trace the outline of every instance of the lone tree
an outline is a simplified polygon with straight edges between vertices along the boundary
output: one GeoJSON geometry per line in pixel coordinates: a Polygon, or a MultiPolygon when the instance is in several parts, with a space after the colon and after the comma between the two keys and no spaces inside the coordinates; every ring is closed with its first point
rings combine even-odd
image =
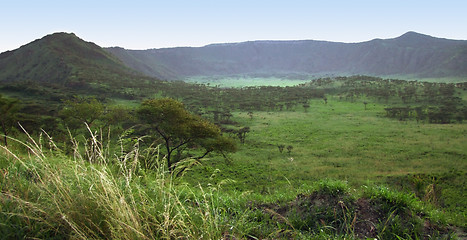
{"type": "Polygon", "coordinates": [[[236,131],[237,135],[237,136],[242,144],[246,143],[245,142],[246,136],[246,134],[250,132],[250,128],[248,127],[244,127],[236,131]]]}
{"type": "Polygon", "coordinates": [[[285,145],[281,144],[277,145],[278,148],[280,153],[282,153],[285,147],[285,145]]]}
{"type": "Polygon", "coordinates": [[[19,109],[18,101],[6,98],[5,98],[0,95],[0,126],[4,136],[3,140],[6,147],[8,144],[7,140],[9,132],[14,125],[17,119],[17,113],[19,109]]]}
{"type": "Polygon", "coordinates": [[[143,102],[137,111],[138,118],[149,125],[154,129],[157,135],[162,138],[166,153],[167,166],[170,172],[173,172],[177,163],[183,159],[181,153],[188,146],[194,148],[199,148],[203,149],[202,153],[198,156],[193,158],[198,160],[204,157],[211,152],[231,152],[235,151],[235,143],[229,138],[222,136],[219,127],[196,115],[191,114],[187,111],[182,103],[170,98],[165,98],[161,99],[151,99],[143,102]],[[174,150],[178,153],[174,157],[174,150]]]}

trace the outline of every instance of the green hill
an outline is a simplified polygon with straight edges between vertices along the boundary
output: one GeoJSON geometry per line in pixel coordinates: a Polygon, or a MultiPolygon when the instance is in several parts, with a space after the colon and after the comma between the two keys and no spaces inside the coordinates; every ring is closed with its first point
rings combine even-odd
{"type": "Polygon", "coordinates": [[[94,43],[84,41],[71,33],[55,33],[34,41],[15,50],[0,54],[0,83],[2,91],[19,93],[23,95],[38,95],[55,99],[62,99],[64,94],[102,94],[128,98],[134,98],[134,89],[145,89],[147,83],[152,83],[158,79],[149,78],[127,67],[117,58],[94,43]]]}
{"type": "Polygon", "coordinates": [[[94,84],[101,84],[108,85],[117,81],[121,81],[121,76],[127,76],[136,74],[136,72],[123,65],[122,62],[95,44],[90,42],[86,42],[71,33],[55,33],[34,41],[15,50],[6,52],[0,54],[0,82],[5,83],[11,83],[25,81],[39,82],[45,84],[52,84],[64,87],[75,88],[82,88],[94,84]]]}

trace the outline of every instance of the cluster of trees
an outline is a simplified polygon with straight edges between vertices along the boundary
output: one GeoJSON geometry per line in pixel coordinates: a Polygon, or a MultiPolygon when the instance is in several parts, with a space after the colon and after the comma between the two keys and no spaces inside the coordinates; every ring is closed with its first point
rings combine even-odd
{"type": "Polygon", "coordinates": [[[406,107],[391,107],[385,108],[386,114],[387,117],[399,119],[401,121],[409,119],[416,119],[417,122],[422,121],[427,121],[430,123],[439,123],[444,124],[454,122],[461,122],[467,118],[467,107],[458,108],[452,104],[448,104],[446,105],[442,105],[438,107],[429,107],[425,106],[413,107],[408,106],[406,107]]]}
{"type": "MultiPolygon", "coordinates": [[[[52,133],[53,137],[62,138],[70,131],[74,134],[87,134],[87,128],[92,130],[113,128],[114,133],[123,132],[124,128],[132,127],[138,130],[133,132],[136,136],[126,136],[131,138],[140,137],[139,135],[149,135],[149,139],[153,140],[155,144],[159,144],[164,147],[160,154],[166,159],[166,165],[169,171],[173,172],[178,163],[184,159],[189,158],[198,161],[212,152],[217,152],[222,154],[235,151],[237,146],[232,138],[223,135],[219,127],[205,119],[188,111],[181,102],[168,98],[144,100],[137,109],[131,109],[118,106],[107,106],[95,98],[76,97],[65,101],[62,108],[57,115],[61,125],[52,133]]],[[[0,126],[4,136],[2,140],[6,146],[8,142],[8,136],[12,130],[19,127],[18,123],[23,121],[20,113],[22,108],[18,100],[7,98],[0,96],[0,126]]]]}
{"type": "Polygon", "coordinates": [[[408,103],[437,103],[441,99],[454,96],[457,89],[466,89],[466,83],[438,83],[400,80],[394,79],[384,79],[376,77],[366,76],[353,76],[349,77],[322,78],[312,81],[303,85],[316,89],[322,89],[327,94],[338,95],[347,100],[353,100],[362,96],[371,97],[376,99],[385,103],[397,102],[408,103]]]}
{"type": "Polygon", "coordinates": [[[16,131],[18,121],[29,133],[42,129],[62,140],[68,136],[68,130],[75,134],[79,134],[85,123],[92,128],[112,129],[114,134],[119,134],[125,129],[135,126],[135,134],[144,135],[151,131],[159,143],[164,145],[168,161],[167,165],[172,166],[179,160],[189,156],[187,149],[198,149],[199,156],[191,155],[195,159],[221,149],[231,149],[227,138],[221,137],[224,133],[244,143],[250,128],[239,126],[231,119],[233,111],[245,111],[252,119],[255,111],[293,111],[297,105],[306,112],[310,108],[309,99],[323,99],[327,104],[327,95],[335,95],[350,101],[364,97],[365,108],[369,100],[388,104],[385,116],[402,120],[411,119],[433,123],[441,123],[460,122],[467,119],[467,108],[459,93],[467,89],[467,83],[447,84],[385,79],[363,76],[322,78],[294,87],[274,87],[270,86],[233,88],[210,87],[199,84],[189,84],[181,81],[173,82],[159,81],[151,78],[141,79],[123,87],[118,80],[112,88],[100,86],[99,91],[106,93],[98,99],[91,97],[75,97],[73,91],[67,93],[58,85],[39,84],[18,85],[14,83],[2,84],[0,90],[7,92],[21,92],[25,98],[24,102],[0,96],[0,129],[3,135],[2,142],[8,144],[7,136],[16,131]],[[123,97],[129,99],[141,100],[142,104],[138,110],[105,104],[106,98],[123,97]],[[178,100],[142,100],[154,95],[178,100]],[[175,129],[168,128],[172,123],[184,127],[175,129]],[[158,116],[161,114],[171,121],[166,123],[158,116]],[[230,124],[236,128],[221,127],[230,124]],[[209,117],[215,124],[206,122],[209,117]],[[178,116],[181,122],[174,121],[178,116]],[[174,110],[169,117],[170,109],[174,110]],[[29,95],[33,100],[27,100],[29,95]]]}
{"type": "Polygon", "coordinates": [[[6,147],[8,144],[8,136],[10,132],[11,128],[12,125],[16,122],[17,118],[17,114],[19,107],[17,103],[17,100],[5,98],[0,95],[0,126],[4,136],[3,141],[6,147]]]}
{"type": "Polygon", "coordinates": [[[172,97],[180,100],[186,104],[187,108],[194,112],[204,114],[203,111],[217,111],[221,112],[233,110],[249,112],[250,111],[276,111],[291,110],[296,106],[300,106],[314,98],[324,98],[324,92],[318,89],[306,88],[301,86],[287,87],[262,86],[254,87],[232,88],[209,87],[199,84],[189,84],[182,82],[173,82],[161,88],[161,95],[168,97],[172,97]]]}
{"type": "MultiPolygon", "coordinates": [[[[352,101],[364,97],[390,105],[385,109],[387,117],[395,118],[400,120],[415,119],[418,121],[427,121],[430,123],[440,123],[461,122],[467,118],[467,106],[460,96],[460,92],[467,90],[467,83],[436,83],[398,80],[364,76],[347,77],[325,78],[316,80],[305,85],[312,88],[321,89],[327,94],[334,94],[345,100],[352,101]]],[[[365,109],[368,102],[364,101],[365,109]]]]}

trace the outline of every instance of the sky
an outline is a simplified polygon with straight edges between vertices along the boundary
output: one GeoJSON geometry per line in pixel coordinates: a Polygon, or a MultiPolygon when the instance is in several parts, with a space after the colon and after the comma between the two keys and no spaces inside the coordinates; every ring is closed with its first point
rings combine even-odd
{"type": "Polygon", "coordinates": [[[0,0],[0,52],[15,49],[34,40],[55,32],[72,32],[82,39],[95,43],[103,47],[119,46],[128,49],[143,49],[188,46],[196,47],[216,43],[226,43],[259,40],[302,40],[307,39],[340,42],[361,42],[379,38],[384,39],[397,37],[409,31],[413,31],[437,37],[467,40],[467,1],[463,0],[286,0],[279,1],[273,0],[136,0],[121,1],[117,0],[0,0]]]}

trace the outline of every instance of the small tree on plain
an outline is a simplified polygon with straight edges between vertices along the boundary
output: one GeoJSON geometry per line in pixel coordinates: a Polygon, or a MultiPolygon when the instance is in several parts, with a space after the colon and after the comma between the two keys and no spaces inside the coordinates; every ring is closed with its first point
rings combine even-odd
{"type": "Polygon", "coordinates": [[[290,156],[292,149],[293,151],[293,146],[292,145],[288,145],[287,148],[287,152],[290,156]]]}
{"type": "Polygon", "coordinates": [[[281,144],[280,144],[276,147],[278,147],[280,153],[283,153],[284,147],[285,149],[285,145],[281,144]]]}

